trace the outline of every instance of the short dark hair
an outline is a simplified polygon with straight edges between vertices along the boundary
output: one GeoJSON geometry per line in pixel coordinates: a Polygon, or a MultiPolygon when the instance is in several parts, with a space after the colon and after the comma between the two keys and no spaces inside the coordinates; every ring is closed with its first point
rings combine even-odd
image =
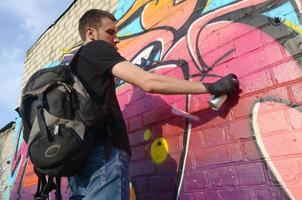
{"type": "Polygon", "coordinates": [[[79,21],[79,23],[78,30],[81,38],[84,42],[86,39],[86,29],[87,27],[98,28],[101,24],[102,19],[107,17],[108,18],[114,21],[117,21],[115,17],[110,12],[99,9],[90,9],[83,14],[79,21]]]}

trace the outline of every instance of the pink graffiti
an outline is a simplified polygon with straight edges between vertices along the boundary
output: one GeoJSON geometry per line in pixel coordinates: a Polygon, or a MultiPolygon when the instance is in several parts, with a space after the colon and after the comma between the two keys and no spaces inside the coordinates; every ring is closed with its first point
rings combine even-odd
{"type": "MultiPolygon", "coordinates": [[[[242,1],[229,7],[222,8],[198,19],[192,23],[186,35],[178,40],[169,47],[162,51],[160,63],[152,69],[152,72],[180,78],[185,76],[181,65],[176,61],[185,60],[189,68],[188,75],[199,74],[210,74],[216,76],[206,76],[202,81],[209,82],[217,80],[217,76],[223,76],[229,73],[235,73],[239,78],[243,92],[240,95],[239,103],[233,107],[223,118],[208,110],[213,117],[211,123],[205,124],[194,122],[194,128],[199,129],[215,124],[228,124],[232,120],[243,117],[242,126],[252,128],[257,125],[260,133],[265,133],[265,130],[275,126],[269,122],[266,111],[270,109],[280,109],[279,103],[260,103],[259,112],[254,113],[258,120],[249,125],[248,116],[255,100],[261,97],[269,95],[278,96],[297,104],[302,104],[297,99],[284,94],[286,90],[284,85],[288,85],[292,82],[301,82],[302,73],[301,68],[295,60],[283,46],[260,29],[238,22],[223,21],[212,23],[208,23],[211,19],[236,10],[264,2],[260,1],[242,1]],[[174,60],[175,64],[160,64],[174,60]],[[210,71],[207,67],[212,67],[210,71]],[[285,72],[290,70],[290,74],[285,72]]],[[[285,153],[288,157],[301,143],[299,133],[301,133],[301,122],[296,122],[299,129],[295,130],[289,126],[282,130],[283,135],[280,140],[276,139],[268,139],[262,144],[270,156],[281,156],[285,153]],[[287,150],[282,151],[277,147],[283,144],[285,137],[285,133],[296,135],[285,141],[285,145],[293,146],[287,150]]],[[[301,182],[300,178],[290,177],[288,168],[301,160],[301,156],[294,159],[288,159],[288,162],[274,162],[271,166],[272,172],[284,186],[288,195],[300,199],[302,193],[297,189],[301,182]]],[[[143,99],[147,96],[140,91],[138,92],[126,83],[118,92],[124,115],[129,124],[133,124],[133,120],[139,119],[140,112],[133,112],[137,110],[142,110],[143,104],[136,105],[137,101],[133,96],[143,99]]],[[[165,106],[172,105],[169,111],[165,112],[167,119],[176,114],[173,110],[175,104],[178,110],[185,110],[185,96],[173,97],[161,95],[148,95],[148,103],[153,106],[144,109],[146,113],[142,118],[146,115],[151,114],[165,106]],[[160,97],[160,102],[156,97],[160,97]]],[[[192,95],[189,99],[189,113],[196,115],[202,120],[208,107],[207,102],[209,95],[192,95]]],[[[162,34],[157,34],[160,30],[152,31],[139,36],[141,42],[145,38],[144,42],[131,46],[131,52],[138,52],[151,42],[161,40],[166,44],[170,44],[172,36],[164,39],[162,34]]],[[[226,159],[219,156],[210,158],[195,146],[195,149],[189,148],[189,154],[194,157],[198,167],[202,166],[205,162],[218,163],[226,159]]],[[[291,120],[301,117],[301,112],[287,106],[286,108],[291,114],[291,120]]],[[[223,129],[217,129],[216,134],[224,135],[223,129]]],[[[159,122],[150,120],[149,126],[159,122]]],[[[229,135],[236,135],[235,130],[231,130],[229,135]]],[[[157,112],[159,121],[161,119],[160,112],[157,112]]],[[[198,81],[199,77],[190,79],[198,81]]],[[[137,129],[129,128],[130,132],[137,129]]],[[[167,29],[166,34],[172,34],[167,29]]],[[[296,169],[297,175],[300,169],[296,169]]],[[[135,41],[135,37],[130,40],[135,41]]],[[[258,140],[256,145],[260,145],[258,140]]],[[[159,134],[168,134],[163,132],[159,134]]]]}

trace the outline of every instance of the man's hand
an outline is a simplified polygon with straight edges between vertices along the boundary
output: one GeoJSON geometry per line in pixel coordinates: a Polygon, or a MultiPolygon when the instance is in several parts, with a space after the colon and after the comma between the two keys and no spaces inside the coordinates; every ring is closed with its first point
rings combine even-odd
{"type": "Polygon", "coordinates": [[[239,82],[236,75],[234,74],[230,74],[213,83],[203,83],[209,93],[213,95],[218,96],[225,94],[233,96],[234,95],[239,92],[239,82]]]}

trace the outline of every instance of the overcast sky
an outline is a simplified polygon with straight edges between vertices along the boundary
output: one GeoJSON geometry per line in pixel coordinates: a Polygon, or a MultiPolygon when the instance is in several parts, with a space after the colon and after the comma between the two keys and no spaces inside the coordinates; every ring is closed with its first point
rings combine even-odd
{"type": "Polygon", "coordinates": [[[74,0],[10,0],[6,1],[1,1],[0,6],[0,72],[0,129],[11,121],[15,121],[17,114],[14,110],[18,105],[18,101],[20,93],[21,83],[26,52],[49,26],[52,25],[71,4],[74,0]]]}

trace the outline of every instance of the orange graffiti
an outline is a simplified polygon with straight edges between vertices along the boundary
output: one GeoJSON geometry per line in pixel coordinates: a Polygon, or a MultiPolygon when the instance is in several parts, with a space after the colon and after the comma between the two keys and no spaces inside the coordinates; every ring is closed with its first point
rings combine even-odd
{"type": "Polygon", "coordinates": [[[128,19],[136,12],[145,5],[151,2],[153,0],[137,0],[132,6],[130,10],[118,21],[117,26],[120,26],[122,24],[128,19]]]}
{"type": "Polygon", "coordinates": [[[26,177],[23,181],[22,187],[23,186],[24,188],[28,188],[36,185],[38,181],[38,177],[35,174],[33,170],[33,164],[29,161],[26,168],[26,172],[25,177],[26,177]]]}
{"type": "Polygon", "coordinates": [[[167,26],[174,27],[177,31],[188,19],[191,16],[198,1],[196,0],[179,1],[176,3],[172,0],[161,0],[155,1],[137,0],[134,4],[124,17],[120,19],[117,25],[119,26],[126,22],[130,17],[140,9],[143,8],[142,17],[141,22],[143,27],[146,29],[163,26],[167,26]]]}
{"type": "Polygon", "coordinates": [[[173,42],[174,36],[172,32],[165,30],[154,30],[145,33],[137,37],[127,39],[123,39],[118,45],[119,52],[125,57],[129,59],[133,58],[141,48],[155,41],[159,41],[161,43],[161,47],[162,53],[163,54],[171,47],[173,42]]]}

